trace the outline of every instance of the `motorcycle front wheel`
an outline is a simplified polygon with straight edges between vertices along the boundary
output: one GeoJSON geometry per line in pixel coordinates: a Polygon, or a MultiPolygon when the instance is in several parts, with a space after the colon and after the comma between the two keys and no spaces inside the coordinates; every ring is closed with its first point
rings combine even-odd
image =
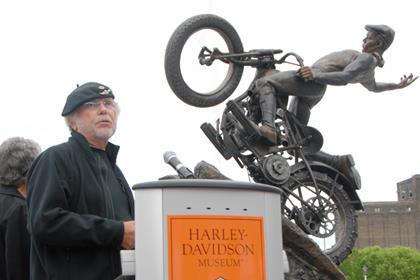
{"type": "Polygon", "coordinates": [[[283,213],[289,220],[293,220],[312,240],[318,244],[325,254],[327,254],[336,264],[340,264],[351,252],[357,237],[357,221],[354,207],[349,203],[350,199],[342,186],[336,182],[326,174],[320,173],[315,171],[313,172],[318,188],[318,192],[308,171],[299,171],[291,176],[289,181],[285,186],[297,196],[289,195],[283,197],[282,209],[283,213]],[[303,200],[307,203],[302,203],[303,200]]]}
{"type": "MultiPolygon", "coordinates": [[[[167,80],[172,90],[183,102],[196,107],[209,107],[217,105],[221,103],[229,97],[237,87],[241,79],[243,71],[243,66],[231,63],[226,64],[227,70],[223,73],[223,77],[218,85],[208,90],[201,91],[193,88],[186,79],[181,68],[181,57],[186,43],[194,33],[204,30],[210,30],[214,31],[222,38],[228,53],[239,53],[243,52],[243,47],[239,36],[231,24],[222,18],[218,16],[210,14],[203,14],[189,18],[176,28],[167,45],[165,56],[165,72],[167,80]]],[[[200,78],[198,73],[193,73],[193,80],[200,78]]],[[[186,64],[199,63],[198,59],[194,61],[187,61],[186,64]]],[[[211,77],[203,77],[207,80],[211,77]]],[[[204,67],[215,67],[213,66],[201,66],[204,67]]]]}

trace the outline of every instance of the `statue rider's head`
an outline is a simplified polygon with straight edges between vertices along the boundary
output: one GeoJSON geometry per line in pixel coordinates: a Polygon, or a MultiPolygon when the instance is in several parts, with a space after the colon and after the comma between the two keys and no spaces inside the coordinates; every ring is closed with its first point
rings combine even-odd
{"type": "Polygon", "coordinates": [[[366,25],[365,28],[368,32],[366,37],[363,41],[363,52],[374,53],[379,53],[381,56],[385,51],[392,43],[394,39],[395,33],[393,29],[386,25],[366,25]]]}

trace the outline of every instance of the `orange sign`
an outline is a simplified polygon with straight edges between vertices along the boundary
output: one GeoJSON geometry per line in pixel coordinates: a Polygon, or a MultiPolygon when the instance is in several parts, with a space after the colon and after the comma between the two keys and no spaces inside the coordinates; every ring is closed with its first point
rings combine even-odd
{"type": "Polygon", "coordinates": [[[168,268],[169,280],[195,280],[199,279],[212,280],[266,280],[263,217],[235,216],[209,215],[168,215],[168,268]]]}

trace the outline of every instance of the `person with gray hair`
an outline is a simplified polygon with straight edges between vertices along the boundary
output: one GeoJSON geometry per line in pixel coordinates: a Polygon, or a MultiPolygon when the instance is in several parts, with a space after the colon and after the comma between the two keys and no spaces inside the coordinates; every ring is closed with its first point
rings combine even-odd
{"type": "Polygon", "coordinates": [[[94,82],[90,82],[79,86],[68,95],[62,114],[71,132],[71,136],[67,142],[50,147],[39,156],[27,174],[28,188],[28,225],[31,241],[31,252],[30,275],[31,279],[94,279],[109,280],[117,278],[121,273],[120,249],[134,249],[134,200],[132,192],[122,172],[116,164],[119,147],[109,142],[116,130],[119,113],[119,107],[115,101],[113,91],[107,86],[94,82]]]}
{"type": "Polygon", "coordinates": [[[27,222],[26,189],[25,175],[36,157],[38,156],[41,150],[40,146],[34,141],[20,137],[15,137],[5,140],[0,146],[0,279],[5,280],[17,279],[22,280],[29,279],[29,236],[26,228],[27,222]]]}

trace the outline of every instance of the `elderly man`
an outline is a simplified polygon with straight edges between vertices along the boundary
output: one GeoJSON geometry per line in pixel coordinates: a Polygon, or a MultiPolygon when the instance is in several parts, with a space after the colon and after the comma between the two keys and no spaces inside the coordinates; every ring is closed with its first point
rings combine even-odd
{"type": "Polygon", "coordinates": [[[27,222],[26,191],[25,175],[36,156],[40,153],[41,149],[39,145],[32,140],[19,137],[14,137],[6,140],[0,145],[0,279],[5,280],[24,280],[29,279],[29,235],[26,228],[27,222]]]}
{"type": "MultiPolygon", "coordinates": [[[[366,25],[367,35],[363,42],[362,53],[354,50],[347,50],[331,53],[318,60],[310,67],[304,66],[296,72],[292,71],[279,72],[263,77],[256,81],[256,92],[258,93],[262,116],[262,125],[258,128],[262,135],[272,143],[277,143],[277,133],[274,123],[277,105],[275,96],[294,96],[289,106],[289,110],[293,112],[302,124],[307,124],[309,120],[311,109],[323,98],[327,85],[345,85],[349,83],[360,83],[370,91],[377,92],[404,88],[416,80],[412,74],[402,77],[399,83],[380,83],[375,81],[375,68],[384,66],[383,54],[393,41],[395,32],[387,25],[366,25]]],[[[356,171],[353,167],[354,162],[351,156],[332,156],[322,152],[311,157],[330,164],[339,169],[349,177],[356,180],[356,184],[360,186],[360,180],[356,171]]]]}
{"type": "Polygon", "coordinates": [[[119,147],[107,141],[116,131],[119,108],[114,99],[114,94],[108,87],[101,84],[90,82],[76,88],[68,97],[62,113],[71,131],[71,136],[67,142],[49,148],[39,156],[28,173],[28,226],[31,238],[31,279],[114,279],[122,273],[119,253],[121,249],[132,249],[134,245],[134,199],[130,188],[116,162],[119,147]]]}

